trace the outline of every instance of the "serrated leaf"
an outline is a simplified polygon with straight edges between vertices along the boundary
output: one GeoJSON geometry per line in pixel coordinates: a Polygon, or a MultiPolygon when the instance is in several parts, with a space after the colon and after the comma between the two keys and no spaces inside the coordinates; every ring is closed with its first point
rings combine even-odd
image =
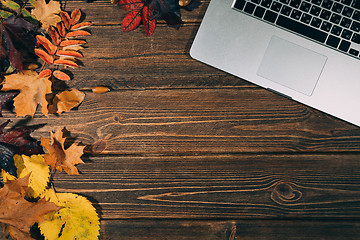
{"type": "MultiPolygon", "coordinates": [[[[50,175],[50,171],[49,167],[45,162],[44,158],[40,155],[33,155],[30,157],[25,155],[21,155],[15,154],[13,158],[14,158],[14,162],[17,169],[17,174],[18,178],[23,178],[30,174],[28,186],[31,189],[27,193],[28,197],[36,198],[40,197],[40,195],[44,193],[47,187],[49,181],[50,175]]],[[[3,173],[4,183],[10,178],[3,173]]]]}
{"type": "Polygon", "coordinates": [[[42,28],[46,30],[47,30],[49,26],[54,26],[59,22],[62,20],[58,14],[61,12],[60,3],[52,0],[50,0],[47,4],[45,0],[36,0],[34,4],[34,8],[31,12],[31,14],[35,16],[37,20],[39,20],[42,24],[42,28]]]}
{"type": "Polygon", "coordinates": [[[93,240],[98,239],[100,226],[99,218],[94,207],[93,207],[91,202],[84,197],[76,194],[68,193],[56,193],[52,190],[48,190],[45,196],[45,198],[63,208],[58,211],[59,212],[49,214],[48,219],[39,224],[40,229],[46,240],[66,240],[70,239],[85,240],[93,240]]]}
{"type": "Polygon", "coordinates": [[[121,30],[125,32],[128,32],[133,30],[137,27],[138,27],[141,21],[141,10],[134,10],[127,14],[123,20],[121,26],[121,30]]]}
{"type": "Polygon", "coordinates": [[[6,91],[11,90],[20,90],[20,93],[14,99],[14,103],[15,109],[17,116],[26,116],[28,115],[33,116],[39,103],[42,107],[42,113],[46,116],[49,114],[47,109],[48,103],[46,99],[47,94],[51,93],[51,87],[52,83],[46,78],[39,78],[37,73],[34,71],[26,70],[23,74],[19,73],[6,76],[4,81],[2,90],[6,91]]]}

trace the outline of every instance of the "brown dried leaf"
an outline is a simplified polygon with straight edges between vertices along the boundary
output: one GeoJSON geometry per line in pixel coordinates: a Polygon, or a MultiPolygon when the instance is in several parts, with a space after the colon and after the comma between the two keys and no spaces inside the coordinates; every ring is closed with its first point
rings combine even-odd
{"type": "Polygon", "coordinates": [[[40,199],[39,201],[35,202],[30,202],[24,199],[26,192],[29,191],[28,183],[30,174],[23,178],[18,179],[14,180],[9,180],[5,183],[4,187],[0,189],[0,202],[1,206],[0,211],[0,222],[7,224],[11,226],[9,232],[14,239],[25,239],[22,237],[28,236],[29,230],[30,232],[30,227],[36,223],[40,223],[44,220],[44,216],[49,213],[61,209],[53,203],[49,202],[44,199],[40,199]]]}
{"type": "Polygon", "coordinates": [[[31,14],[35,16],[42,24],[42,28],[46,30],[51,26],[55,26],[57,23],[61,21],[61,19],[59,15],[57,15],[61,12],[60,3],[52,0],[50,0],[48,4],[47,5],[45,0],[36,0],[35,5],[34,3],[34,8],[31,12],[31,14]]]}
{"type": "Polygon", "coordinates": [[[15,113],[16,111],[17,116],[26,116],[28,115],[33,116],[39,103],[42,107],[42,113],[48,117],[48,111],[47,109],[48,103],[46,99],[46,94],[52,93],[51,88],[52,83],[46,78],[39,78],[38,74],[35,71],[27,70],[23,72],[25,74],[19,73],[5,76],[2,90],[6,91],[13,90],[20,90],[20,92],[14,99],[15,113]]]}
{"type": "Polygon", "coordinates": [[[79,106],[84,99],[86,95],[82,92],[76,89],[72,89],[70,90],[64,91],[54,97],[53,104],[49,106],[49,109],[50,113],[56,113],[60,114],[63,112],[68,112],[73,108],[79,106]]]}
{"type": "Polygon", "coordinates": [[[64,145],[66,138],[63,137],[62,129],[58,129],[55,133],[51,132],[51,140],[46,138],[41,137],[41,145],[46,149],[48,153],[44,155],[46,163],[60,171],[64,170],[64,171],[70,175],[79,174],[79,173],[75,165],[83,162],[80,157],[83,153],[85,146],[79,146],[73,143],[69,148],[65,149],[64,145]]]}

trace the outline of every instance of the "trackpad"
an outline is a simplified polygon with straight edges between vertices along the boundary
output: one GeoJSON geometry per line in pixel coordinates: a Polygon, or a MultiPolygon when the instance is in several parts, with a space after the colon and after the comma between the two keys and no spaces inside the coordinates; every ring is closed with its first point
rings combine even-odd
{"type": "Polygon", "coordinates": [[[257,73],[260,76],[307,95],[311,96],[328,57],[315,52],[275,36],[273,36],[263,58],[257,73]]]}

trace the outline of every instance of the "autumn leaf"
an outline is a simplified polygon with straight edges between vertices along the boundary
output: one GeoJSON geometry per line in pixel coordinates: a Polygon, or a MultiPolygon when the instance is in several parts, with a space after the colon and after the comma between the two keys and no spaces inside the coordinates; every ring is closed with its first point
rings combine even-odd
{"type": "Polygon", "coordinates": [[[85,146],[79,146],[74,143],[69,148],[65,149],[64,145],[66,138],[63,137],[63,133],[61,129],[59,129],[54,133],[53,131],[51,134],[51,139],[46,139],[48,138],[41,137],[41,145],[46,149],[48,153],[44,155],[45,160],[47,164],[56,169],[60,171],[64,170],[68,175],[80,174],[75,166],[75,165],[83,162],[80,157],[83,153],[85,146]]]}
{"type": "Polygon", "coordinates": [[[49,112],[52,113],[56,113],[60,114],[63,112],[69,112],[71,109],[76,107],[80,105],[80,104],[83,100],[85,96],[86,95],[82,92],[76,89],[72,89],[70,90],[64,91],[54,97],[53,104],[49,106],[49,112]]]}
{"type": "Polygon", "coordinates": [[[99,219],[95,209],[92,205],[91,202],[84,197],[76,194],[68,193],[56,193],[51,189],[45,194],[45,198],[49,201],[54,203],[57,205],[62,207],[59,211],[48,214],[47,218],[48,219],[39,224],[40,229],[46,240],[66,240],[70,239],[85,240],[92,240],[98,239],[99,233],[99,219]]]}
{"type": "Polygon", "coordinates": [[[14,163],[13,157],[15,153],[22,154],[39,154],[44,152],[36,139],[30,137],[30,133],[40,126],[43,125],[38,125],[25,127],[13,128],[9,130],[5,131],[4,129],[10,121],[8,121],[0,125],[0,168],[4,170],[13,176],[17,176],[17,169],[14,163]]]}
{"type": "MultiPolygon", "coordinates": [[[[47,201],[43,198],[35,202],[29,202],[24,198],[29,189],[28,185],[29,181],[29,174],[28,176],[14,180],[10,180],[6,182],[4,186],[0,190],[0,222],[7,224],[18,230],[13,232],[17,233],[20,232],[25,233],[25,237],[29,232],[31,227],[36,223],[40,223],[44,220],[44,216],[54,211],[58,211],[61,207],[58,206],[52,202],[47,201]]],[[[15,239],[23,239],[21,238],[16,238],[19,234],[15,235],[15,234],[11,236],[15,239]]]]}
{"type": "Polygon", "coordinates": [[[39,78],[37,73],[35,71],[27,70],[22,73],[13,74],[6,76],[4,81],[2,90],[6,91],[13,90],[19,90],[20,92],[14,99],[14,105],[17,116],[26,116],[28,115],[33,116],[39,103],[42,107],[42,113],[46,116],[48,116],[48,111],[47,109],[48,103],[46,99],[46,94],[52,93],[51,88],[52,83],[46,78],[39,78]]]}
{"type": "Polygon", "coordinates": [[[152,9],[147,6],[144,6],[143,10],[142,8],[142,21],[144,25],[145,31],[146,36],[148,36],[152,35],[155,29],[156,24],[156,20],[152,18],[152,9]]]}
{"type": "Polygon", "coordinates": [[[25,53],[29,54],[33,54],[35,45],[35,38],[31,32],[34,28],[34,25],[21,18],[11,16],[4,20],[0,22],[0,60],[3,61],[9,59],[14,68],[18,69],[19,71],[23,71],[23,67],[24,55],[25,53]]]}
{"type": "Polygon", "coordinates": [[[46,30],[51,26],[56,26],[57,23],[61,21],[59,14],[61,11],[61,7],[60,3],[52,0],[50,0],[48,4],[47,4],[45,0],[37,0],[34,4],[34,8],[31,12],[31,14],[35,16],[41,23],[42,24],[42,28],[46,30]]]}
{"type": "MultiPolygon", "coordinates": [[[[25,155],[21,155],[15,154],[14,159],[15,165],[17,169],[17,177],[22,178],[30,174],[29,181],[29,185],[30,190],[27,192],[27,196],[34,198],[40,197],[44,192],[48,185],[50,177],[50,171],[49,167],[45,162],[44,158],[40,155],[33,155],[30,157],[25,155]]],[[[15,177],[3,171],[2,175],[4,182],[11,180],[15,180],[15,177]]]]}

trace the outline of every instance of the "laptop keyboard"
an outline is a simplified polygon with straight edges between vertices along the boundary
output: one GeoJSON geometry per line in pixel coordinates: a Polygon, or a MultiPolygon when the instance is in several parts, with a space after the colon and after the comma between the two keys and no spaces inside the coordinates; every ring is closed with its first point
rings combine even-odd
{"type": "Polygon", "coordinates": [[[360,0],[234,0],[233,8],[240,11],[274,25],[288,30],[332,48],[357,58],[359,59],[360,45],[360,0]]]}

